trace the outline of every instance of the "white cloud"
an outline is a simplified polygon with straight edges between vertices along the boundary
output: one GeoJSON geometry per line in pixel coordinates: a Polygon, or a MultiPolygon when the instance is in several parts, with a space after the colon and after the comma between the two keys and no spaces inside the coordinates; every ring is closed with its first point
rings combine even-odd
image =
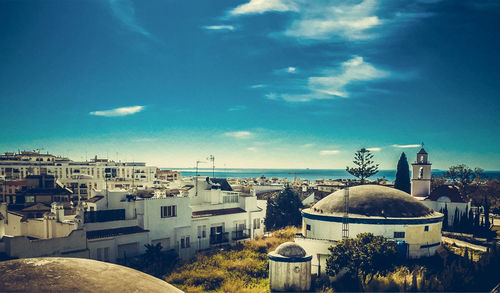
{"type": "Polygon", "coordinates": [[[239,111],[246,110],[247,108],[247,106],[243,105],[239,105],[232,107],[228,108],[228,110],[226,110],[231,112],[234,111],[239,111]]]}
{"type": "Polygon", "coordinates": [[[390,73],[376,68],[371,64],[367,62],[361,56],[355,56],[341,64],[340,68],[326,68],[322,70],[322,75],[312,76],[307,79],[307,85],[304,87],[307,93],[299,94],[268,94],[266,98],[275,99],[280,98],[289,102],[307,102],[312,100],[325,99],[331,99],[337,97],[348,98],[349,94],[346,88],[348,85],[364,81],[369,81],[387,77],[390,73]]]}
{"type": "Polygon", "coordinates": [[[379,147],[372,147],[370,148],[366,148],[367,150],[372,151],[381,151],[381,148],[379,147]]]}
{"type": "Polygon", "coordinates": [[[288,67],[287,70],[288,73],[296,73],[297,71],[296,67],[288,67]]]}
{"type": "Polygon", "coordinates": [[[286,0],[250,0],[249,2],[238,6],[230,11],[229,14],[234,16],[239,15],[256,14],[260,14],[273,11],[277,12],[296,11],[298,10],[298,8],[294,1],[286,0]]]}
{"type": "Polygon", "coordinates": [[[145,106],[131,106],[129,107],[122,107],[108,110],[94,111],[89,113],[90,115],[99,116],[110,117],[114,117],[130,115],[137,113],[143,110],[145,106]]]}
{"type": "Polygon", "coordinates": [[[267,87],[266,86],[265,84],[257,84],[250,86],[251,89],[255,89],[267,87]]]}
{"type": "Polygon", "coordinates": [[[236,28],[232,25],[213,25],[209,26],[203,26],[204,29],[218,31],[234,31],[235,29],[236,28]]]}
{"type": "Polygon", "coordinates": [[[349,95],[344,87],[353,82],[360,81],[369,81],[387,76],[386,72],[377,69],[369,63],[365,62],[363,58],[359,56],[355,56],[342,64],[341,73],[323,76],[310,77],[308,81],[309,86],[312,91],[322,93],[331,96],[348,97],[349,95]]]}
{"type": "Polygon", "coordinates": [[[132,31],[136,32],[143,35],[147,37],[151,37],[150,32],[138,24],[135,13],[135,9],[132,1],[128,0],[109,0],[109,3],[114,16],[126,27],[132,31]]]}
{"type": "Polygon", "coordinates": [[[301,146],[301,147],[305,148],[309,148],[314,146],[316,144],[312,143],[308,143],[301,146]]]}
{"type": "Polygon", "coordinates": [[[339,153],[341,151],[337,150],[322,150],[318,153],[323,156],[324,155],[334,155],[339,153]]]}
{"type": "Polygon", "coordinates": [[[404,145],[394,144],[393,147],[398,148],[417,148],[421,146],[420,144],[414,144],[404,145]]]}
{"type": "Polygon", "coordinates": [[[248,147],[247,150],[249,151],[253,151],[253,152],[257,151],[257,148],[255,147],[248,147]]]}
{"type": "Polygon", "coordinates": [[[233,132],[227,132],[223,134],[226,136],[228,136],[239,139],[247,139],[253,136],[252,132],[246,131],[235,131],[233,132]]]}

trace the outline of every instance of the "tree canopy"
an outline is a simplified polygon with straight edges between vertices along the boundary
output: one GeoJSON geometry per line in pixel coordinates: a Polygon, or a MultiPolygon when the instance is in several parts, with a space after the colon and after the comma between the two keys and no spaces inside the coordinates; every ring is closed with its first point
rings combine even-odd
{"type": "Polygon", "coordinates": [[[459,184],[462,188],[466,188],[475,180],[479,181],[484,170],[480,168],[473,169],[464,164],[458,164],[460,165],[451,166],[448,171],[445,172],[445,176],[454,183],[459,184]]]}
{"type": "Polygon", "coordinates": [[[331,276],[334,276],[345,270],[347,274],[361,278],[368,274],[372,274],[378,272],[382,272],[391,268],[397,262],[398,254],[396,242],[388,240],[382,236],[375,236],[370,233],[361,233],[355,238],[347,238],[340,241],[334,246],[329,248],[331,253],[326,260],[326,273],[331,276]]]}
{"type": "Polygon", "coordinates": [[[379,164],[374,164],[373,157],[374,156],[370,151],[365,148],[362,148],[355,153],[353,162],[357,167],[346,167],[346,171],[352,175],[356,177],[361,179],[361,184],[364,184],[365,179],[377,173],[379,164]]]}
{"type": "Polygon", "coordinates": [[[394,186],[395,188],[403,191],[409,193],[411,193],[411,185],[410,180],[409,165],[405,154],[404,151],[401,155],[397,165],[396,177],[394,186]]]}
{"type": "Polygon", "coordinates": [[[265,225],[267,230],[274,230],[286,227],[287,226],[300,226],[302,220],[301,211],[303,207],[302,203],[297,193],[290,187],[286,187],[283,191],[280,192],[276,198],[269,198],[267,202],[267,208],[266,212],[265,225]]]}

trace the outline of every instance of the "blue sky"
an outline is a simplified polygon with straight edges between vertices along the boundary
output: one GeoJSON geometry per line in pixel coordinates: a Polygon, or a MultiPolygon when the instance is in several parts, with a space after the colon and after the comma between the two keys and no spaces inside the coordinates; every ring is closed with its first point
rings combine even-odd
{"type": "Polygon", "coordinates": [[[213,153],[218,167],[294,168],[344,168],[351,163],[353,153],[362,146],[372,149],[381,168],[394,169],[402,150],[413,160],[419,144],[424,141],[435,168],[445,169],[460,162],[490,170],[499,170],[500,90],[500,6],[497,1],[429,1],[322,1],[286,0],[202,1],[154,1],[109,0],[53,1],[0,1],[0,87],[1,111],[0,152],[22,149],[40,149],[79,160],[97,155],[114,159],[142,161],[163,167],[189,167],[213,153]]]}

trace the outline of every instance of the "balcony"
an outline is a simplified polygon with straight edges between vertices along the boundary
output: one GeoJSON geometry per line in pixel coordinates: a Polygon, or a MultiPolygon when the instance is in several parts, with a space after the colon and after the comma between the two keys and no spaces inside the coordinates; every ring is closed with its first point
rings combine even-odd
{"type": "Polygon", "coordinates": [[[229,238],[228,237],[229,233],[228,232],[224,232],[224,233],[215,234],[211,234],[210,237],[210,244],[220,244],[229,242],[229,238]]]}
{"type": "Polygon", "coordinates": [[[232,240],[234,241],[243,239],[250,238],[250,231],[249,229],[245,229],[243,230],[233,231],[232,234],[232,240]]]}

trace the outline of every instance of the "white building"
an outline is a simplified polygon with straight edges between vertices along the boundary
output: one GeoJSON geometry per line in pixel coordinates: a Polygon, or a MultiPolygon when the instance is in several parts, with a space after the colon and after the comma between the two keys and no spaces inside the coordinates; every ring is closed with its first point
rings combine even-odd
{"type": "Polygon", "coordinates": [[[458,210],[459,215],[466,213],[471,207],[471,201],[464,196],[456,186],[448,185],[441,186],[435,189],[431,193],[431,164],[428,160],[428,154],[423,147],[417,154],[417,159],[412,165],[411,194],[425,205],[430,208],[436,211],[442,211],[447,209],[448,213],[448,225],[451,226],[453,224],[456,210],[458,210]]]}
{"type": "Polygon", "coordinates": [[[89,161],[78,162],[48,154],[43,154],[33,151],[24,151],[17,153],[6,153],[0,156],[0,176],[4,176],[9,181],[19,179],[24,179],[29,175],[39,175],[44,174],[53,175],[60,182],[67,186],[71,187],[75,192],[79,186],[82,196],[91,198],[93,189],[105,189],[106,185],[111,189],[120,188],[127,189],[133,187],[142,187],[146,185],[152,185],[158,168],[139,162],[117,162],[106,159],[100,159],[96,157],[89,161]],[[84,179],[76,179],[75,175],[89,175],[84,179]]]}
{"type": "Polygon", "coordinates": [[[30,246],[30,256],[53,256],[61,254],[60,247],[65,240],[76,238],[71,234],[77,233],[80,237],[75,245],[85,254],[79,256],[117,263],[123,262],[128,258],[144,253],[146,244],[161,244],[164,250],[175,249],[182,259],[188,259],[198,251],[221,245],[229,244],[263,234],[264,230],[263,220],[265,215],[266,201],[258,201],[256,197],[232,191],[230,186],[225,179],[212,179],[197,177],[185,182],[177,196],[164,196],[140,197],[125,190],[100,190],[95,192],[95,196],[86,201],[85,214],[65,216],[61,204],[53,204],[53,215],[44,215],[43,219],[22,220],[24,216],[2,210],[1,215],[8,215],[8,218],[0,216],[0,252],[5,252],[8,256],[21,257],[25,254],[13,254],[11,249],[12,237],[23,237],[31,241],[42,241],[47,249],[40,251],[30,246]],[[47,234],[47,225],[57,225],[59,233],[47,234]]]}
{"type": "Polygon", "coordinates": [[[324,198],[312,207],[302,211],[303,221],[303,230],[301,235],[294,240],[305,249],[307,253],[313,255],[312,264],[314,273],[324,272],[326,268],[326,259],[330,253],[328,248],[345,237],[355,237],[359,234],[367,232],[383,236],[398,242],[398,246],[407,257],[414,258],[433,255],[441,243],[441,231],[443,215],[428,208],[409,194],[396,189],[377,185],[364,185],[353,187],[335,192],[324,198]]]}

